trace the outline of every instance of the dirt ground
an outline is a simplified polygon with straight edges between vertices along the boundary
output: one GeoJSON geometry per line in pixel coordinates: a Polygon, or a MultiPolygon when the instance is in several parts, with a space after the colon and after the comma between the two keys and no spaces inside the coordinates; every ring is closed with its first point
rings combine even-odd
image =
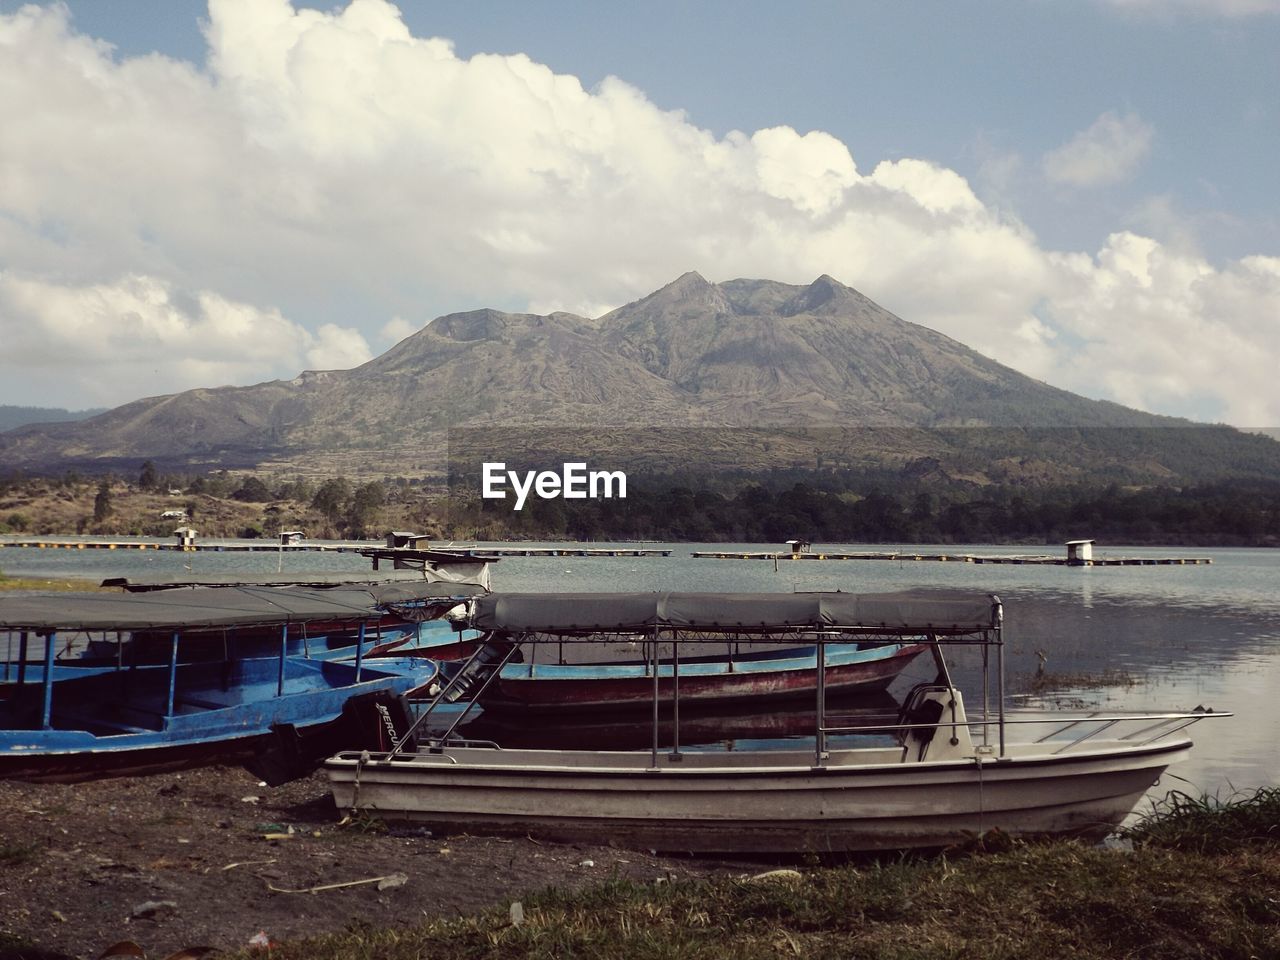
{"type": "Polygon", "coordinates": [[[341,824],[322,774],[279,788],[267,788],[239,768],[216,768],[61,786],[0,782],[0,956],[97,958],[105,948],[121,940],[137,941],[149,957],[164,957],[185,947],[241,948],[260,932],[277,941],[369,923],[380,926],[409,925],[425,917],[453,916],[512,901],[543,887],[593,884],[615,876],[644,881],[748,871],[742,863],[667,858],[629,850],[467,836],[437,837],[419,827],[393,828],[374,822],[341,824]],[[33,941],[46,952],[9,953],[3,948],[15,939],[33,941]],[[310,888],[375,878],[383,881],[310,892],[310,888]]]}

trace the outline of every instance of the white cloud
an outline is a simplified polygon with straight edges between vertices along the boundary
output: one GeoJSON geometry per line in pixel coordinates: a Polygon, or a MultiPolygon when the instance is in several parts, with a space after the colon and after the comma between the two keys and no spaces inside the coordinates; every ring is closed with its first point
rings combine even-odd
{"type": "Polygon", "coordinates": [[[383,325],[379,332],[379,338],[384,344],[391,345],[397,343],[418,331],[419,327],[407,320],[397,315],[383,325]]]}
{"type": "Polygon", "coordinates": [[[845,190],[858,180],[856,166],[846,146],[828,134],[814,131],[802,136],[788,126],[759,130],[750,139],[757,156],[755,172],[760,186],[767,194],[791,202],[798,210],[813,214],[827,213],[843,200],[845,190]]]}
{"type": "MultiPolygon", "coordinates": [[[[1049,382],[1153,409],[1228,411],[1240,423],[1280,423],[1280,400],[1261,371],[1280,368],[1280,280],[1268,256],[1210,266],[1187,244],[1118,233],[1097,255],[1045,250],[1021,223],[980,200],[963,177],[938,163],[912,158],[857,165],[844,144],[828,134],[780,127],[716,137],[613,77],[591,90],[522,55],[458,57],[447,40],[415,38],[386,0],[355,0],[338,13],[293,9],[286,0],[211,0],[206,67],[158,57],[123,58],[76,32],[64,7],[27,7],[0,21],[0,324],[3,402],[122,402],[138,395],[351,365],[438,313],[488,306],[592,314],[650,292],[691,268],[712,279],[767,277],[801,284],[828,272],[897,311],[1049,382]]],[[[1047,162],[1059,181],[1090,185],[1131,174],[1150,148],[1152,129],[1138,117],[1106,114],[1047,162]]]]}
{"type": "Polygon", "coordinates": [[[1182,413],[1215,406],[1221,413],[1215,419],[1246,426],[1272,426],[1280,415],[1280,392],[1275,387],[1277,360],[1274,344],[1280,339],[1280,258],[1255,256],[1243,259],[1226,269],[1217,269],[1193,254],[1180,253],[1153,240],[1128,233],[1114,234],[1095,258],[1063,255],[1053,257],[1058,290],[1047,310],[1053,323],[1070,334],[1079,346],[1054,357],[1053,372],[1059,385],[1145,409],[1182,413]]]}
{"type": "Polygon", "coordinates": [[[1118,182],[1129,178],[1148,155],[1154,135],[1154,128],[1135,114],[1119,115],[1110,111],[1104,113],[1086,130],[1078,134],[1065,144],[1045,155],[1042,164],[1045,176],[1049,181],[1083,187],[1097,186],[1118,182]]]}
{"type": "Polygon", "coordinates": [[[982,206],[963,177],[951,170],[920,160],[905,159],[897,161],[884,161],[877,166],[870,179],[873,183],[904,194],[911,198],[912,202],[933,213],[959,212],[982,213],[982,206]]]}
{"type": "Polygon", "coordinates": [[[305,355],[308,368],[321,370],[347,369],[369,361],[373,355],[364,337],[358,331],[329,323],[320,325],[315,335],[307,345],[305,355]]]}
{"type": "Polygon", "coordinates": [[[32,389],[41,383],[54,384],[69,406],[112,404],[142,396],[169,393],[196,385],[212,387],[295,375],[303,365],[313,368],[349,367],[371,358],[370,350],[359,332],[325,324],[316,336],[278,313],[231,301],[209,291],[185,293],[156,278],[132,275],[111,283],[71,286],[5,272],[0,272],[0,340],[6,345],[0,356],[0,379],[32,389]]]}

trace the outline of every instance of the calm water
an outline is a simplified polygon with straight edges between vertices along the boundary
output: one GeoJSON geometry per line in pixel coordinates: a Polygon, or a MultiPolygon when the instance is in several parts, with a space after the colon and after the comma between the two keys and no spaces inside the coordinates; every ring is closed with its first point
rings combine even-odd
{"type": "MultiPolygon", "coordinates": [[[[1192,760],[1173,769],[1158,787],[1223,793],[1280,781],[1280,550],[1095,547],[1095,556],[1209,556],[1213,565],[1078,568],[901,561],[783,561],[776,572],[771,562],[691,558],[691,550],[766,550],[773,545],[645,544],[674,550],[671,557],[507,557],[493,568],[494,589],[518,591],[635,591],[668,590],[784,592],[829,589],[864,592],[916,589],[966,589],[999,595],[1005,604],[1009,690],[1018,709],[1030,711],[1051,707],[1155,711],[1190,709],[1198,705],[1236,713],[1235,718],[1198,723],[1192,731],[1196,744],[1192,760]],[[1027,694],[1041,657],[1049,674],[1069,678],[1038,697],[1027,694]],[[1070,676],[1110,677],[1110,683],[1073,685],[1070,676]]],[[[0,569],[11,575],[97,577],[118,574],[251,571],[285,571],[368,570],[359,556],[312,553],[274,554],[71,551],[5,548],[0,551],[0,569]]],[[[982,554],[1039,553],[1039,548],[912,546],[911,551],[982,554]]],[[[962,689],[970,689],[977,670],[972,657],[960,657],[955,672],[962,689]]],[[[932,675],[923,657],[894,687],[894,691],[932,675]]],[[[817,550],[890,551],[894,546],[821,544],[817,550]]]]}

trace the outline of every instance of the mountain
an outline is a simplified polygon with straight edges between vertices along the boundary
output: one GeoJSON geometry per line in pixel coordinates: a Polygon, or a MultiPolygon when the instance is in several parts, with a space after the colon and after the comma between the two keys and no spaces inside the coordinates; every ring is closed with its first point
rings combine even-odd
{"type": "Polygon", "coordinates": [[[200,390],[136,401],[83,422],[25,427],[0,436],[0,464],[36,468],[134,463],[145,457],[169,464],[281,465],[318,472],[377,470],[408,474],[438,469],[445,447],[511,459],[596,453],[659,465],[689,462],[748,467],[787,464],[873,463],[925,473],[1048,480],[1087,476],[1125,479],[1273,474],[1280,469],[1280,443],[1223,427],[1206,427],[1083,398],[1018,373],[935,331],[904,321],[827,275],[806,286],[742,279],[716,284],[690,272],[654,293],[595,320],[559,312],[545,316],[481,310],[440,317],[381,356],[349,371],[307,371],[294,380],[200,390]]]}
{"type": "Polygon", "coordinates": [[[0,433],[30,424],[83,420],[103,412],[106,408],[101,408],[73,411],[61,408],[48,408],[10,405],[0,405],[0,433]]]}

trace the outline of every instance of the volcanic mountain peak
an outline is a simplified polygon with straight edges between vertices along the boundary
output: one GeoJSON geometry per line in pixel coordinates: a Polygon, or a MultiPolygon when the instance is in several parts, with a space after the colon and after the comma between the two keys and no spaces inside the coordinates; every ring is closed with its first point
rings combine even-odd
{"type": "Polygon", "coordinates": [[[599,323],[603,329],[620,329],[633,326],[653,328],[654,321],[660,318],[668,324],[692,315],[733,313],[732,304],[717,285],[709,283],[698,272],[690,271],[650,295],[625,305],[600,318],[599,323]]]}
{"type": "MultiPolygon", "coordinates": [[[[902,320],[826,274],[806,286],[745,278],[716,284],[691,271],[655,292],[592,321],[566,312],[542,316],[480,309],[443,316],[353,371],[309,371],[295,379],[243,387],[195,390],[131,403],[81,423],[25,427],[0,437],[0,464],[42,467],[60,463],[155,458],[227,464],[345,452],[363,462],[377,452],[438,449],[440,432],[455,427],[501,426],[520,438],[532,426],[627,430],[658,427],[925,428],[999,426],[1014,439],[1024,430],[1048,427],[1170,427],[1188,424],[1072,395],[1024,376],[935,331],[902,320]]],[[[919,452],[905,443],[891,455],[900,459],[919,452]]],[[[1255,451],[1257,463],[1280,463],[1280,457],[1255,451]]]]}
{"type": "Polygon", "coordinates": [[[838,308],[846,302],[853,299],[865,301],[857,292],[839,283],[825,273],[791,298],[779,308],[778,313],[784,316],[815,313],[825,308],[828,313],[833,308],[838,308]]]}
{"type": "Polygon", "coordinates": [[[419,334],[429,331],[431,335],[441,337],[459,342],[468,342],[480,340],[497,339],[508,328],[511,316],[489,308],[448,315],[437,319],[419,334]]]}

